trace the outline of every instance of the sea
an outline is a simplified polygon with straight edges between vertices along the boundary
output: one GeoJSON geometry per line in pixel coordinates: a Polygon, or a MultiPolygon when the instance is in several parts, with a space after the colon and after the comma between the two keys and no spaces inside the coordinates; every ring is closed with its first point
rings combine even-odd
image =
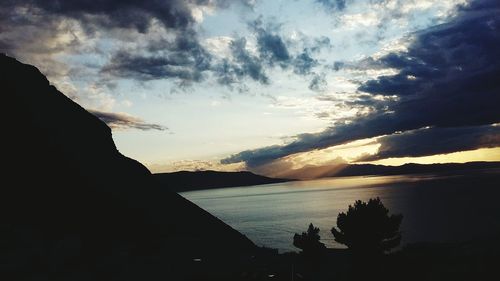
{"type": "Polygon", "coordinates": [[[403,214],[402,228],[402,245],[419,242],[463,242],[487,238],[500,233],[500,170],[488,170],[469,174],[429,174],[386,176],[363,176],[330,178],[302,181],[293,181],[275,184],[190,191],[179,194],[203,208],[252,240],[256,245],[278,249],[280,252],[299,251],[293,245],[293,234],[305,231],[310,223],[320,228],[321,241],[329,248],[344,248],[336,242],[331,232],[331,228],[336,225],[337,216],[356,201],[379,197],[392,214],[403,214]]]}

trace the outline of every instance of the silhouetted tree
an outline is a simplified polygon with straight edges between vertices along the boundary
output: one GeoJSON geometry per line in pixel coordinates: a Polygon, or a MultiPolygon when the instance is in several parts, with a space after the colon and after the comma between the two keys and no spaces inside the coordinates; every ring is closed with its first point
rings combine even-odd
{"type": "Polygon", "coordinates": [[[340,213],[337,218],[337,223],[338,231],[334,226],[331,231],[337,242],[345,245],[350,249],[356,252],[364,253],[379,254],[387,251],[399,245],[401,240],[401,234],[399,229],[402,219],[402,215],[388,215],[388,210],[377,197],[376,199],[370,199],[367,203],[360,200],[356,201],[354,206],[349,205],[347,213],[340,213]]]}
{"type": "Polygon", "coordinates": [[[324,244],[320,242],[320,237],[319,233],[320,229],[316,227],[311,223],[308,228],[307,232],[304,232],[300,235],[296,233],[293,238],[293,245],[298,248],[302,250],[304,254],[313,255],[322,253],[326,248],[324,244]]]}

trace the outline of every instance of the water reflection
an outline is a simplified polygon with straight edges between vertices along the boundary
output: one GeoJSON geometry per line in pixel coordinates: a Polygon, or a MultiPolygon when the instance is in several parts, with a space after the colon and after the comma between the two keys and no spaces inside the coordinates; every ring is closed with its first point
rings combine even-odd
{"type": "Polygon", "coordinates": [[[322,242],[329,247],[343,247],[335,242],[330,232],[331,227],[335,225],[337,213],[344,211],[356,200],[367,200],[378,196],[392,213],[402,213],[404,217],[401,228],[403,232],[403,242],[426,241],[446,241],[467,239],[480,234],[476,229],[485,225],[492,231],[500,228],[500,216],[498,208],[488,208],[491,204],[495,205],[494,198],[498,198],[499,192],[496,186],[500,174],[491,175],[454,176],[421,175],[417,176],[385,176],[334,178],[309,181],[292,182],[260,186],[217,189],[186,192],[182,195],[218,217],[253,240],[256,244],[277,248],[282,251],[296,250],[292,245],[292,237],[294,233],[304,231],[310,222],[321,229],[322,242]]]}

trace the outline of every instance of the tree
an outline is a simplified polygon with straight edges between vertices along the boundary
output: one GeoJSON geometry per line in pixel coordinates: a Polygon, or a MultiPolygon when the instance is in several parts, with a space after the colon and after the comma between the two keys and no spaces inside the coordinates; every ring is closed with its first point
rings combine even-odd
{"type": "Polygon", "coordinates": [[[334,226],[331,231],[337,242],[345,245],[350,249],[359,253],[370,254],[378,254],[383,253],[399,245],[401,240],[401,234],[399,230],[403,215],[388,215],[388,209],[382,203],[378,197],[375,199],[370,199],[367,203],[360,200],[355,202],[354,206],[349,205],[347,213],[340,213],[337,218],[337,223],[338,231],[334,226]]]}
{"type": "Polygon", "coordinates": [[[312,255],[321,253],[326,248],[324,244],[320,242],[320,234],[319,236],[320,229],[316,227],[311,223],[308,228],[307,232],[303,232],[299,236],[296,232],[293,238],[293,245],[298,248],[302,250],[304,254],[312,254],[312,255]]]}

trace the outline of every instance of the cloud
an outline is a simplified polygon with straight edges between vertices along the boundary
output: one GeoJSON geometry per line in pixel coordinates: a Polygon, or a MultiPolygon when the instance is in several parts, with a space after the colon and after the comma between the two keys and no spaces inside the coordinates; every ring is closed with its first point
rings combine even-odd
{"type": "Polygon", "coordinates": [[[265,29],[260,18],[248,24],[256,33],[258,50],[261,58],[271,65],[275,63],[283,63],[283,67],[286,67],[286,65],[291,58],[289,51],[284,41],[278,33],[279,29],[279,26],[267,26],[265,29]]]}
{"type": "MultiPolygon", "coordinates": [[[[261,17],[249,23],[250,36],[230,39],[227,43],[229,53],[223,57],[217,56],[210,46],[201,42],[198,25],[203,19],[204,14],[211,13],[216,9],[225,9],[235,5],[251,8],[255,5],[255,0],[241,0],[237,1],[217,0],[126,1],[108,0],[94,2],[78,0],[58,1],[42,1],[21,0],[5,2],[0,8],[0,50],[37,66],[58,86],[64,84],[81,85],[100,85],[104,88],[115,83],[116,78],[136,80],[140,82],[165,79],[171,80],[179,87],[189,86],[212,78],[220,85],[239,90],[248,89],[247,80],[266,85],[271,84],[271,78],[268,74],[275,66],[285,70],[291,70],[297,75],[309,77],[320,63],[312,56],[322,49],[332,46],[328,37],[311,38],[307,37],[299,51],[290,49],[290,43],[281,35],[280,25],[271,21],[264,26],[261,17]]],[[[80,88],[74,97],[86,95],[80,88]]]]}
{"type": "MultiPolygon", "coordinates": [[[[284,69],[292,69],[294,74],[302,76],[308,76],[314,74],[312,70],[319,65],[318,60],[312,57],[312,53],[331,46],[328,37],[323,37],[315,38],[304,47],[301,52],[293,53],[289,50],[289,45],[280,34],[280,25],[272,22],[265,26],[260,18],[247,24],[255,35],[257,48],[256,52],[250,52],[247,42],[247,38],[243,37],[232,40],[229,45],[231,57],[222,59],[219,63],[214,64],[211,69],[219,84],[231,87],[237,84],[241,85],[247,77],[248,78],[264,85],[271,84],[271,79],[267,74],[267,70],[277,67],[284,69]]],[[[315,86],[311,89],[319,90],[323,87],[326,81],[319,76],[312,79],[315,86]]],[[[308,41],[309,37],[303,40],[308,41]]]]}
{"type": "Polygon", "coordinates": [[[13,6],[14,1],[10,1],[0,6],[0,52],[4,53],[35,65],[41,69],[45,74],[51,77],[61,77],[65,75],[69,72],[69,67],[53,59],[53,55],[60,53],[66,50],[71,52],[79,46],[80,41],[77,35],[79,30],[73,26],[72,22],[65,21],[61,21],[61,18],[56,16],[52,17],[46,14],[42,14],[35,13],[31,14],[29,10],[13,6]],[[60,36],[65,33],[67,36],[60,36]]]}
{"type": "MultiPolygon", "coordinates": [[[[73,99],[80,101],[89,100],[85,88],[94,85],[110,85],[111,79],[105,79],[98,70],[109,57],[114,65],[105,65],[118,77],[129,75],[143,79],[152,78],[156,73],[143,66],[144,75],[138,76],[129,67],[142,65],[141,56],[137,52],[135,57],[126,53],[126,49],[116,51],[116,46],[127,46],[144,41],[145,34],[159,29],[166,33],[192,34],[192,25],[196,22],[192,15],[192,6],[196,4],[189,1],[114,1],[110,0],[100,1],[42,1],[21,0],[17,1],[3,1],[0,7],[0,51],[37,66],[50,80],[60,88],[75,89],[75,91],[65,93],[73,99]],[[102,50],[98,43],[101,38],[106,38],[106,45],[102,50]],[[77,91],[75,85],[83,85],[77,91]]],[[[186,57],[194,57],[194,65],[201,64],[195,60],[200,57],[198,49],[186,49],[182,52],[179,48],[169,52],[176,56],[182,54],[186,57]]],[[[183,72],[176,69],[166,73],[181,77],[183,72]]],[[[197,77],[198,72],[190,69],[191,76],[185,75],[183,77],[197,77]]],[[[203,1],[203,6],[214,5],[211,1],[203,1]]],[[[179,44],[172,45],[176,48],[182,47],[179,36],[179,44]]],[[[92,104],[82,104],[86,106],[97,107],[92,104]]],[[[148,62],[155,65],[151,58],[148,62]]]]}
{"type": "Polygon", "coordinates": [[[162,125],[150,123],[148,123],[139,118],[130,115],[125,113],[119,113],[107,112],[95,110],[87,110],[91,113],[100,119],[104,122],[111,128],[114,130],[139,129],[144,131],[149,130],[157,130],[161,131],[168,130],[168,128],[162,125]]]}
{"type": "Polygon", "coordinates": [[[299,75],[305,75],[310,74],[312,69],[319,64],[317,60],[311,57],[309,53],[308,53],[306,49],[304,52],[296,56],[296,57],[293,62],[294,72],[295,73],[299,75]]]}
{"type": "Polygon", "coordinates": [[[450,153],[460,151],[472,150],[482,148],[492,148],[500,145],[500,126],[487,126],[459,127],[437,128],[426,128],[414,130],[382,137],[376,140],[381,145],[378,151],[375,155],[365,156],[357,161],[372,161],[386,158],[403,157],[416,157],[450,153]]]}
{"type": "Polygon", "coordinates": [[[72,72],[93,68],[94,72],[85,76],[87,80],[94,79],[91,83],[106,83],[117,77],[122,78],[129,78],[141,81],[159,79],[175,79],[182,85],[203,81],[205,72],[212,66],[212,56],[199,41],[196,24],[203,18],[203,14],[216,9],[224,9],[236,4],[251,8],[255,4],[253,0],[230,1],[226,0],[190,0],[144,1],[135,0],[123,1],[112,0],[96,1],[69,0],[65,1],[44,1],[20,0],[18,1],[3,1],[0,10],[0,51],[12,55],[36,65],[50,78],[56,81],[70,77],[72,72]],[[92,55],[97,62],[92,65],[70,66],[62,62],[60,54],[92,55]],[[95,73],[95,69],[102,68],[100,72],[95,73]]]}
{"type": "Polygon", "coordinates": [[[150,53],[146,55],[142,55],[141,49],[127,50],[123,50],[119,51],[112,56],[110,60],[101,70],[102,73],[110,74],[116,77],[131,78],[141,81],[169,78],[177,78],[185,82],[197,82],[202,80],[203,76],[203,72],[210,68],[212,57],[200,44],[194,32],[187,31],[176,36],[174,40],[167,40],[151,41],[146,47],[150,53]]]}
{"type": "Polygon", "coordinates": [[[216,5],[221,8],[228,8],[230,5],[235,4],[240,4],[244,6],[244,7],[253,8],[256,4],[257,0],[217,0],[213,1],[207,0],[200,0],[202,1],[197,1],[201,3],[205,1],[206,2],[215,2],[216,5]]]}
{"type": "MultiPolygon", "coordinates": [[[[278,145],[240,152],[221,161],[225,163],[245,162],[249,166],[262,165],[291,154],[329,147],[351,141],[419,129],[429,126],[439,128],[472,127],[500,123],[500,113],[497,108],[500,103],[500,84],[497,79],[500,75],[500,32],[500,2],[492,0],[474,2],[462,8],[456,16],[447,23],[433,27],[415,34],[406,51],[393,52],[375,60],[378,67],[392,68],[398,70],[398,74],[379,77],[362,84],[358,89],[375,98],[362,100],[367,105],[373,104],[376,110],[353,119],[338,121],[322,132],[297,135],[294,141],[284,145],[278,145]],[[379,96],[390,97],[382,107],[379,96]]],[[[446,146],[436,146],[435,153],[449,150],[446,146]]]]}
{"type": "Polygon", "coordinates": [[[341,11],[345,9],[346,7],[346,0],[315,0],[316,3],[320,4],[324,7],[331,11],[341,11]]]}
{"type": "MultiPolygon", "coordinates": [[[[15,1],[3,1],[3,8],[7,10],[23,9],[30,13],[44,13],[53,16],[60,16],[77,20],[85,25],[89,31],[93,31],[99,28],[117,28],[134,29],[142,33],[146,33],[151,26],[153,21],[157,21],[167,28],[178,29],[188,29],[196,20],[193,14],[193,7],[218,7],[229,6],[228,1],[192,0],[148,1],[134,0],[124,1],[114,0],[92,1],[73,0],[57,1],[45,1],[17,0],[15,1]]],[[[250,1],[241,1],[248,4],[250,1]]]]}
{"type": "MultiPolygon", "coordinates": [[[[312,68],[318,65],[318,61],[311,56],[312,53],[331,46],[329,38],[325,37],[314,38],[313,42],[308,42],[310,46],[303,48],[303,51],[296,54],[292,54],[287,43],[280,34],[280,25],[272,22],[265,27],[260,17],[259,19],[249,23],[249,27],[254,31],[257,39],[257,46],[261,63],[271,65],[269,66],[279,65],[281,68],[286,69],[292,67],[295,74],[300,75],[307,75],[311,73],[312,68]]],[[[308,37],[302,40],[308,41],[308,37]]]]}
{"type": "Polygon", "coordinates": [[[338,71],[342,69],[344,65],[344,63],[339,61],[335,61],[337,62],[334,62],[331,68],[335,71],[338,71]]]}
{"type": "Polygon", "coordinates": [[[314,74],[314,75],[309,85],[309,89],[316,92],[321,92],[325,91],[328,85],[324,74],[314,74]]]}
{"type": "Polygon", "coordinates": [[[259,82],[262,84],[269,84],[269,79],[265,72],[262,60],[257,56],[250,54],[246,47],[247,43],[246,38],[240,38],[232,41],[230,44],[230,48],[234,61],[231,62],[229,59],[223,59],[222,62],[214,67],[214,72],[217,78],[218,84],[230,86],[236,83],[241,83],[244,78],[248,77],[255,81],[259,82]]]}

